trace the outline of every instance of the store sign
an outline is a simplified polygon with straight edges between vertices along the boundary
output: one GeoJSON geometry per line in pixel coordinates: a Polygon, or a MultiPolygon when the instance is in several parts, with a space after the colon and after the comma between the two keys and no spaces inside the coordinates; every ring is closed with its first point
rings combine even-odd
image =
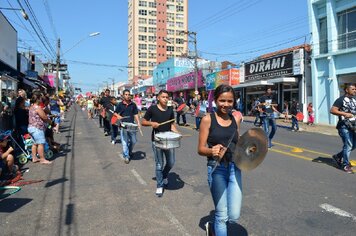
{"type": "Polygon", "coordinates": [[[16,70],[17,68],[17,33],[16,31],[6,18],[0,11],[0,30],[1,34],[0,39],[0,61],[4,62],[6,64],[16,70]]]}
{"type": "Polygon", "coordinates": [[[299,75],[303,74],[304,70],[304,49],[301,48],[293,51],[293,75],[299,75]]]}
{"type": "Polygon", "coordinates": [[[293,54],[291,51],[290,53],[279,55],[272,57],[260,60],[250,62],[245,64],[244,73],[245,71],[245,82],[255,80],[261,80],[266,78],[270,78],[282,76],[293,75],[293,54]]]}
{"type": "MultiPolygon", "coordinates": [[[[183,90],[191,89],[195,88],[195,72],[192,72],[187,74],[172,78],[167,81],[167,91],[171,92],[183,90]]],[[[198,71],[198,78],[197,76],[198,87],[202,87],[203,85],[202,76],[202,72],[200,71],[198,71]]]]}
{"type": "Polygon", "coordinates": [[[209,90],[215,90],[215,88],[222,84],[231,85],[231,86],[238,85],[240,82],[240,70],[235,68],[227,70],[226,70],[209,74],[206,77],[206,89],[209,90]]]}

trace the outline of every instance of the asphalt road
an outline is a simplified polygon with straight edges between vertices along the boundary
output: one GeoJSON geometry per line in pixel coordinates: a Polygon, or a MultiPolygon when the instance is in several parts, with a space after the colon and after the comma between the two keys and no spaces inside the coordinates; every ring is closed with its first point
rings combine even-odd
{"type": "MultiPolygon", "coordinates": [[[[121,150],[120,144],[112,145],[109,138],[104,136],[102,129],[99,129],[97,120],[87,120],[86,114],[77,107],[73,107],[62,126],[62,132],[55,137],[63,146],[63,151],[55,157],[54,163],[50,166],[29,163],[24,167],[29,169],[24,175],[24,180],[45,180],[42,182],[24,186],[21,191],[0,201],[0,235],[192,235],[205,235],[204,223],[212,219],[214,209],[206,179],[206,158],[197,155],[197,132],[189,127],[180,127],[181,132],[191,136],[182,138],[180,148],[176,149],[176,163],[169,177],[169,186],[161,199],[155,196],[154,166],[150,138],[151,128],[143,127],[144,138],[138,134],[139,141],[135,147],[133,160],[127,165],[117,156],[121,150]]],[[[330,155],[341,149],[341,143],[338,137],[322,135],[315,133],[294,133],[284,129],[278,129],[274,142],[264,162],[254,170],[243,174],[243,199],[242,212],[239,224],[230,228],[230,235],[354,235],[356,231],[356,175],[347,174],[335,168],[330,155]]],[[[242,123],[242,132],[253,126],[249,123],[242,123]]],[[[188,115],[188,122],[193,124],[193,117],[188,115]]],[[[356,159],[353,152],[352,159],[356,159]]]]}

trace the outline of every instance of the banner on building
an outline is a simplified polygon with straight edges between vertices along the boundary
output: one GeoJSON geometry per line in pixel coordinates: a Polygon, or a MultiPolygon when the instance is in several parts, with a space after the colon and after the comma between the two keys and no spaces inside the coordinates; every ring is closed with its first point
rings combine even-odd
{"type": "Polygon", "coordinates": [[[215,88],[222,84],[230,85],[231,86],[238,85],[240,82],[240,70],[235,68],[233,68],[231,69],[222,71],[209,74],[206,77],[206,89],[209,90],[215,90],[215,88]]]}
{"type": "MultiPolygon", "coordinates": [[[[172,92],[184,90],[193,89],[195,88],[195,72],[192,72],[187,74],[172,78],[167,81],[167,91],[172,92]]],[[[198,88],[204,86],[202,79],[202,71],[198,71],[197,76],[197,82],[198,88]]]]}

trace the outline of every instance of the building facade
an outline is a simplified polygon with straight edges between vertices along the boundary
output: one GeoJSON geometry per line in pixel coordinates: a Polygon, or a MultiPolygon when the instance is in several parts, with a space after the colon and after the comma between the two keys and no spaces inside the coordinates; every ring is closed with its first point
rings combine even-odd
{"type": "Polygon", "coordinates": [[[186,53],[188,44],[187,40],[188,20],[188,0],[128,0],[128,80],[132,83],[136,83],[140,79],[148,78],[153,76],[153,68],[160,63],[170,58],[182,55],[186,53]]]}
{"type": "Polygon", "coordinates": [[[333,103],[339,96],[343,95],[343,85],[346,83],[356,83],[356,0],[308,0],[309,20],[309,24],[312,35],[313,48],[312,53],[312,73],[313,103],[315,110],[315,123],[335,125],[337,121],[337,116],[331,115],[329,111],[333,103]]]}

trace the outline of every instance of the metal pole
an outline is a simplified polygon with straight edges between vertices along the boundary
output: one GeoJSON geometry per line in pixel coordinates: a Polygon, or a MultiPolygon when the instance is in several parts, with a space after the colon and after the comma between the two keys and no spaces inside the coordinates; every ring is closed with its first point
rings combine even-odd
{"type": "Polygon", "coordinates": [[[56,94],[58,94],[59,88],[59,74],[60,58],[60,39],[58,39],[57,46],[57,51],[56,66],[56,94]]]}
{"type": "Polygon", "coordinates": [[[194,37],[194,41],[193,39],[195,53],[194,60],[195,76],[195,93],[197,96],[198,92],[198,72],[197,57],[198,57],[197,52],[197,41],[196,34],[197,34],[196,32],[192,32],[192,33],[194,37]]]}

